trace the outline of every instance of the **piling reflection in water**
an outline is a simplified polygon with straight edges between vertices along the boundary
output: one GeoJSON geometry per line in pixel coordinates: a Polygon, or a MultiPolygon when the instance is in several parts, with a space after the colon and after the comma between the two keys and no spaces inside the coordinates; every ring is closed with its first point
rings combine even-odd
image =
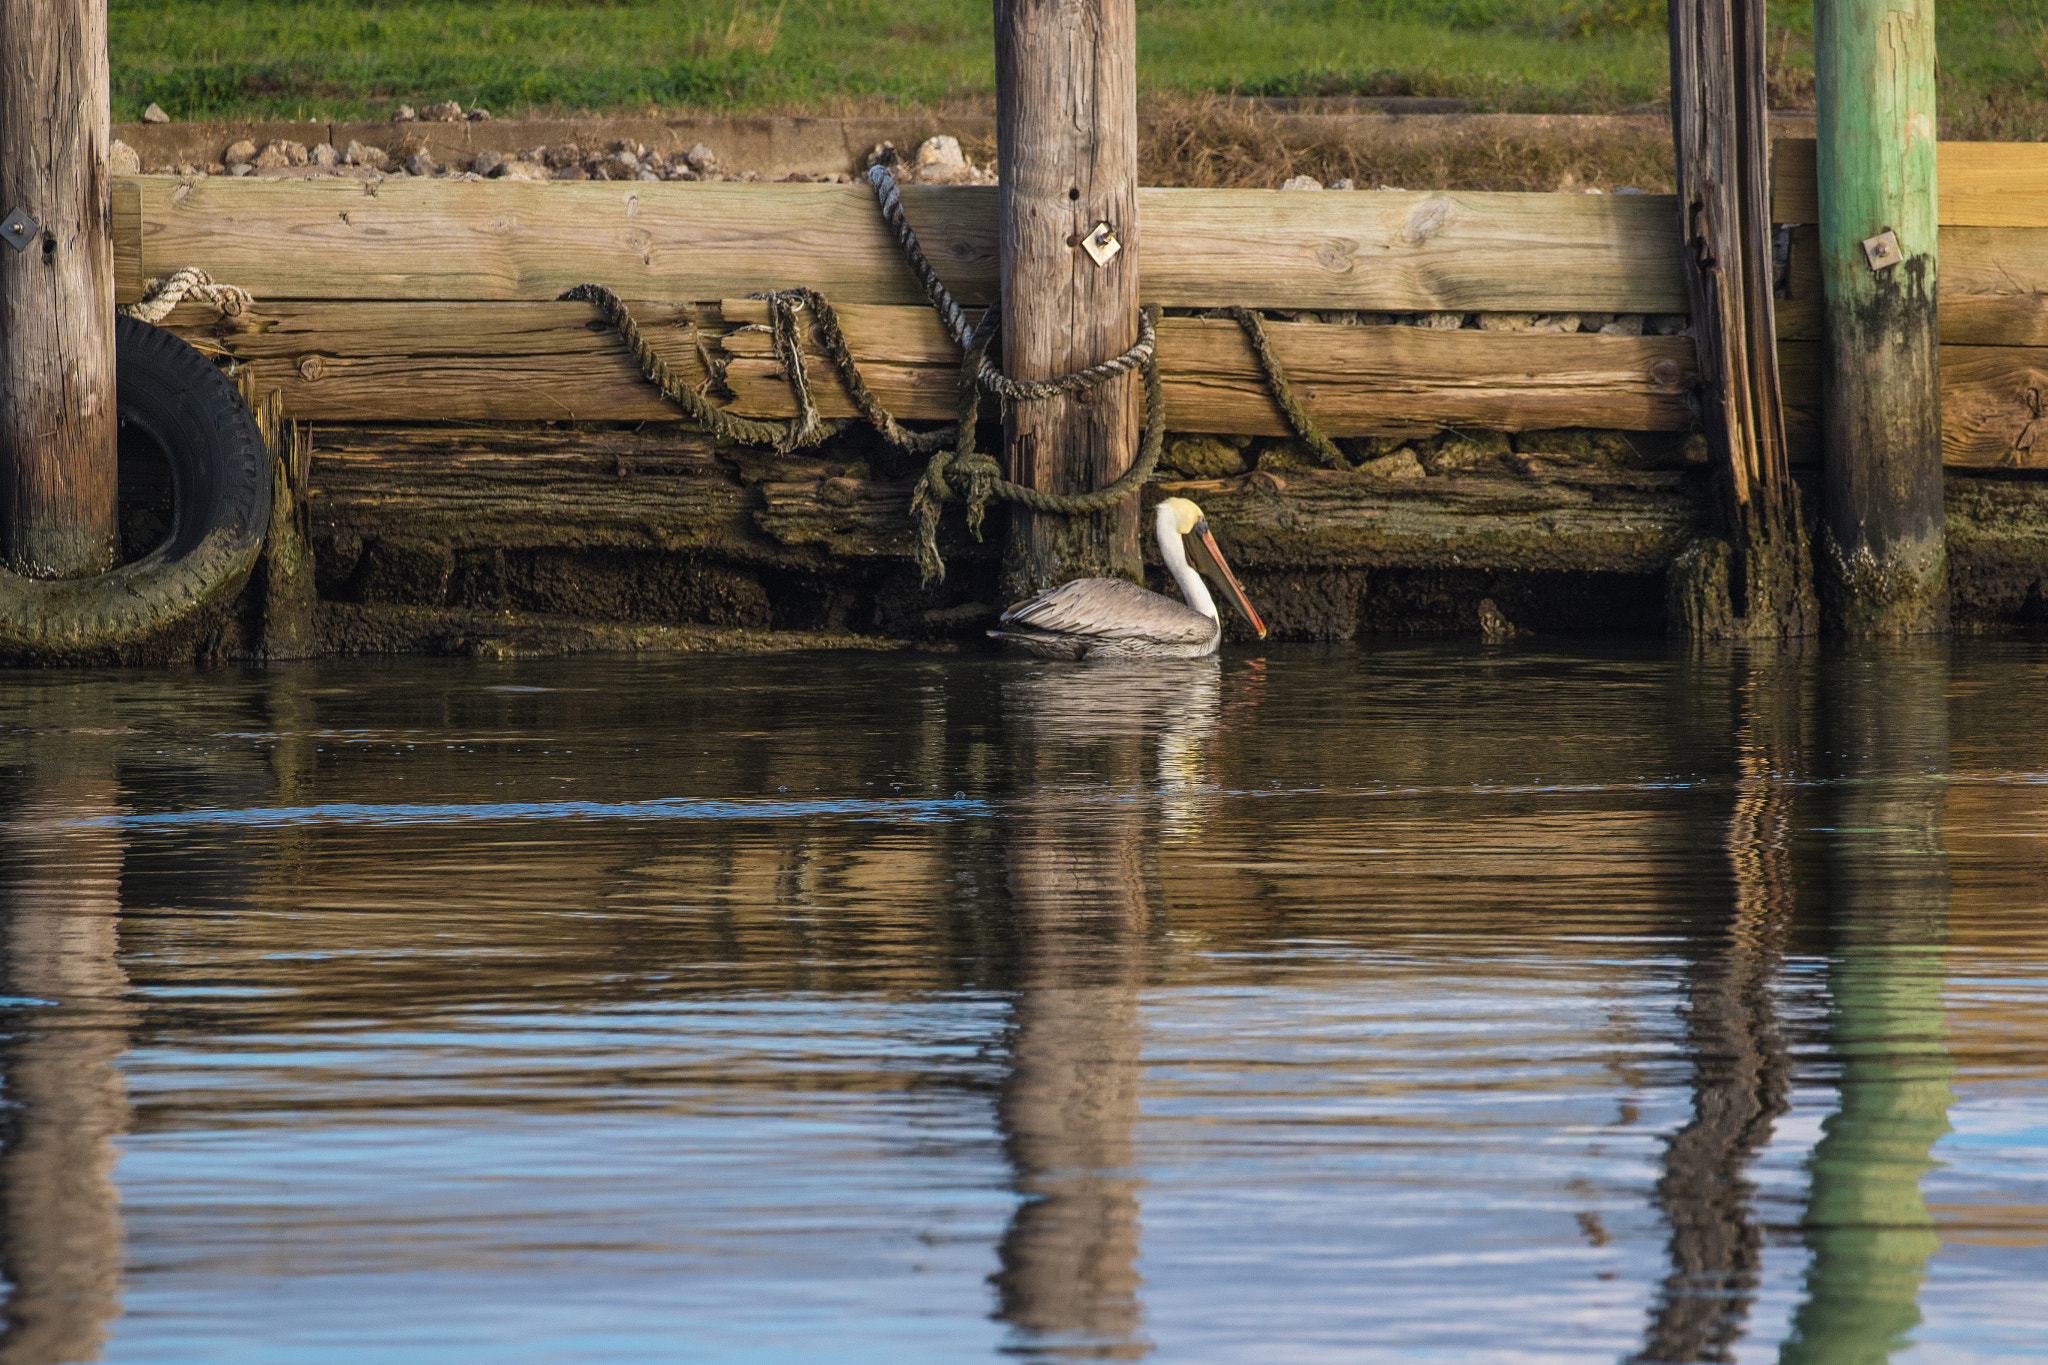
{"type": "Polygon", "coordinates": [[[1956,964],[1984,1005],[1958,1025],[1962,1126],[1984,1123],[1987,1057],[2010,1113],[2037,1114],[2040,917],[2000,905],[2037,894],[2048,738],[2006,735],[2048,653],[1976,656],[1950,719],[1941,656],[1827,649],[1692,657],[1535,647],[1399,647],[1130,669],[945,658],[335,667],[176,679],[134,675],[65,712],[52,679],[0,675],[8,993],[61,1003],[13,1008],[1,1043],[13,1109],[0,1176],[13,1360],[104,1357],[268,1362],[325,1349],[355,1361],[650,1359],[684,1338],[706,1358],[1345,1358],[1769,1360],[1796,1317],[1786,1360],[1879,1362],[1909,1339],[1954,1349],[1958,1278],[1924,1275],[1936,1238],[1964,1221],[1978,1303],[2015,1284],[2048,1228],[2019,1176],[1964,1148],[1920,1191],[1950,1090],[1940,1008],[1952,853],[1956,964]],[[1842,1112],[1807,1146],[1839,1083],[1842,1112]]]}
{"type": "Polygon", "coordinates": [[[1781,1359],[1791,1365],[1877,1365],[1906,1343],[1921,1319],[1918,1298],[1928,1259],[1941,1244],[1920,1190],[1933,1143],[1947,1131],[1954,1066],[1945,1044],[1943,994],[1950,881],[1942,824],[1949,769],[1948,663],[1945,642],[1856,653],[1827,669],[1822,715],[1836,769],[1824,788],[1831,814],[1825,842],[1830,1050],[1839,1068],[1839,1104],[1810,1160],[1811,1185],[1803,1231],[1811,1254],[1804,1295],[1781,1359]]]}
{"type": "Polygon", "coordinates": [[[1771,1138],[1773,1121],[1788,1109],[1791,1061],[1771,995],[1794,905],[1792,780],[1809,736],[1811,714],[1805,703],[1812,652],[1796,644],[1732,651],[1729,681],[1736,781],[1725,836],[1728,909],[1722,924],[1700,926],[1688,937],[1684,992],[1687,1052],[1692,1064],[1692,1119],[1669,1140],[1655,1195],[1668,1228],[1670,1269],[1662,1284],[1639,1360],[1650,1362],[1730,1361],[1759,1287],[1763,1234],[1748,1166],[1771,1138]]]}
{"type": "Polygon", "coordinates": [[[1210,658],[1148,666],[1036,667],[1002,687],[1004,732],[1023,755],[1017,779],[1025,792],[1007,823],[1009,884],[1020,949],[1015,1010],[998,1115],[1022,1200],[1000,1245],[1000,1316],[1019,1330],[1023,1349],[1064,1357],[1128,1359],[1146,1354],[1138,1299],[1139,1189],[1133,1129],[1138,1121],[1142,1036],[1139,1014],[1158,858],[1172,855],[1160,838],[1197,834],[1205,785],[1201,749],[1217,723],[1221,667],[1210,658]]]}
{"type": "Polygon", "coordinates": [[[134,1021],[116,935],[123,853],[120,829],[103,819],[119,811],[112,750],[105,728],[105,689],[60,689],[30,718],[43,732],[31,746],[30,772],[0,817],[4,969],[11,1038],[1,1055],[10,1110],[5,1150],[0,1153],[0,1269],[11,1286],[0,1336],[0,1365],[43,1365],[98,1360],[110,1321],[119,1314],[123,1235],[114,1180],[115,1140],[129,1125],[125,1084],[116,1066],[134,1021]]]}

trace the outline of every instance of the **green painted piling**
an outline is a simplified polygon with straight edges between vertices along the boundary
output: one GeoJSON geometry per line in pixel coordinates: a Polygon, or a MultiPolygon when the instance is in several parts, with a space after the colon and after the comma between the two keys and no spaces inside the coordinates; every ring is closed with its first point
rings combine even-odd
{"type": "Polygon", "coordinates": [[[1900,635],[1946,630],[1948,619],[1942,501],[1940,394],[1938,379],[1935,43],[1933,0],[1815,0],[1815,46],[1821,258],[1828,335],[1824,398],[1827,597],[1834,626],[1850,634],[1900,635]],[[1866,246],[1889,232],[1897,242],[1866,246]]]}
{"type": "Polygon", "coordinates": [[[1825,791],[1825,904],[1830,944],[1828,1045],[1839,1069],[1839,1102],[1809,1160],[1809,1191],[1802,1230],[1810,1255],[1805,1285],[1779,1365],[1884,1365],[1920,1325],[1919,1291],[1940,1240],[1921,1188],[1935,1142],[1948,1131],[1955,1064],[1946,1042],[1944,1005],[1950,878],[1942,822],[1948,780],[1947,664],[1940,645],[1885,646],[1886,654],[1847,658],[1832,666],[1824,717],[1827,748],[1842,764],[1825,791]],[[1928,651],[1911,660],[1901,649],[1928,651]]]}

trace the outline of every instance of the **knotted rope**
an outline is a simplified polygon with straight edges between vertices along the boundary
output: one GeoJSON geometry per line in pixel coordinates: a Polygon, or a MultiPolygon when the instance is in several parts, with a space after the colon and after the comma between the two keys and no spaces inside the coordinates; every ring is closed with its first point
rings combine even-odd
{"type": "Polygon", "coordinates": [[[148,279],[144,283],[145,296],[140,302],[122,307],[119,311],[121,315],[152,324],[161,323],[184,299],[191,298],[213,304],[225,316],[239,315],[254,302],[252,294],[238,286],[216,283],[203,271],[189,267],[178,270],[168,277],[148,279]]]}
{"type": "MultiPolygon", "coordinates": [[[[868,172],[880,211],[948,334],[963,349],[955,427],[920,434],[902,427],[867,387],[832,305],[815,290],[800,287],[755,295],[769,305],[769,330],[798,411],[792,420],[759,420],[732,415],[680,381],[641,334],[625,303],[604,285],[580,284],[557,297],[593,303],[626,341],[643,373],[688,419],[722,439],[790,451],[817,444],[842,428],[818,416],[799,315],[807,309],[815,320],[812,333],[861,414],[893,448],[930,456],[912,497],[920,571],[927,586],[944,579],[945,568],[936,543],[940,512],[947,501],[964,501],[968,528],[979,540],[988,500],[1001,498],[1043,513],[1073,516],[1104,512],[1136,493],[1156,472],[1166,430],[1155,338],[1162,310],[1155,304],[1140,309],[1138,338],[1130,348],[1109,360],[1049,380],[1020,380],[1004,375],[988,353],[1000,328],[1000,309],[992,303],[973,326],[931,265],[902,209],[900,192],[885,167],[868,172]],[[1133,464],[1109,485],[1081,494],[1052,494],[1004,479],[998,462],[974,446],[982,391],[1006,401],[1039,401],[1100,386],[1132,372],[1142,372],[1145,418],[1140,448],[1133,464]]],[[[1327,462],[1341,469],[1351,468],[1294,396],[1256,313],[1235,307],[1227,311],[1243,327],[1269,386],[1295,432],[1327,462]]]]}

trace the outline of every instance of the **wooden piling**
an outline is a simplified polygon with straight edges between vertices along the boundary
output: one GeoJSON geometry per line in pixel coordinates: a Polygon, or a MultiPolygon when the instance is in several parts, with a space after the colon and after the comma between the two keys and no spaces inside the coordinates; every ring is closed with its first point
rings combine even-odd
{"type": "Polygon", "coordinates": [[[0,564],[15,572],[41,577],[80,577],[103,571],[115,561],[117,525],[117,420],[114,361],[114,274],[110,231],[109,94],[106,0],[0,0],[0,215],[14,231],[0,250],[0,564]]]}
{"type": "Polygon", "coordinates": [[[1944,630],[1948,622],[1942,494],[1940,382],[1938,374],[1935,53],[1933,0],[1816,0],[1818,218],[1827,337],[1824,374],[1825,576],[1832,622],[1851,634],[1903,634],[1944,630]]]}
{"type": "MultiPolygon", "coordinates": [[[[1014,379],[1051,379],[1115,357],[1137,339],[1139,310],[1134,0],[996,0],[996,18],[1002,367],[1014,379]],[[1101,264],[1084,244],[1104,225],[1118,246],[1101,264]]],[[[1074,395],[1011,404],[1005,426],[1009,478],[1049,493],[1082,492],[1111,483],[1135,458],[1140,427],[1141,379],[1133,373],[1074,395]]],[[[1137,498],[1099,515],[1068,517],[1014,509],[1004,585],[1017,596],[1081,576],[1140,576],[1137,498]]]]}
{"type": "Polygon", "coordinates": [[[1684,259],[1705,424],[1718,478],[1722,544],[1688,556],[1672,578],[1673,622],[1682,631],[1701,635],[1759,637],[1810,634],[1817,625],[1809,552],[1787,456],[1774,309],[1770,170],[1763,0],[1672,0],[1669,6],[1673,122],[1684,259]]]}

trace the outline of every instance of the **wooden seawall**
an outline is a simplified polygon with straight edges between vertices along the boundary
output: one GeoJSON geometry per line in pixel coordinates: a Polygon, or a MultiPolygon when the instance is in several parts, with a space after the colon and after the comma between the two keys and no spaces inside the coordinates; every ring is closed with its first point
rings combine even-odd
{"type": "MultiPolygon", "coordinates": [[[[120,299],[139,297],[144,279],[190,265],[253,291],[257,307],[235,319],[185,304],[166,325],[248,367],[314,435],[308,503],[328,648],[482,648],[478,640],[644,644],[620,623],[825,629],[914,637],[970,631],[991,606],[990,550],[951,530],[946,554],[963,569],[936,598],[916,592],[905,471],[856,436],[795,458],[724,448],[685,430],[587,305],[552,301],[565,287],[595,281],[619,291],[670,364],[747,415],[789,416],[796,408],[752,293],[807,284],[834,300],[870,386],[903,419],[949,420],[959,362],[862,186],[136,177],[116,184],[114,234],[120,299]]],[[[1699,528],[1703,475],[1683,437],[1695,427],[1693,346],[1684,325],[1675,200],[1649,195],[1144,190],[1144,298],[1168,308],[1159,346],[1171,430],[1234,435],[1242,474],[1185,480],[1271,600],[1282,635],[1345,636],[1362,627],[1471,628],[1482,596],[1533,626],[1658,625],[1661,573],[1699,528]],[[1235,324],[1195,315],[1231,303],[1266,310],[1274,347],[1314,417],[1365,462],[1359,474],[1305,469],[1277,442],[1288,431],[1235,324]]],[[[2048,146],[1943,145],[1940,178],[1943,425],[1959,624],[2012,624],[2048,594],[2048,504],[2018,472],[2048,463],[2048,146]]],[[[1778,143],[1773,219],[1785,225],[1779,336],[1795,465],[1816,462],[1819,365],[1811,142],[1778,143]]],[[[938,270],[964,304],[987,303],[995,283],[995,194],[985,187],[906,187],[904,207],[938,270]]],[[[850,400],[822,362],[811,369],[825,416],[852,415],[850,400]]]]}

